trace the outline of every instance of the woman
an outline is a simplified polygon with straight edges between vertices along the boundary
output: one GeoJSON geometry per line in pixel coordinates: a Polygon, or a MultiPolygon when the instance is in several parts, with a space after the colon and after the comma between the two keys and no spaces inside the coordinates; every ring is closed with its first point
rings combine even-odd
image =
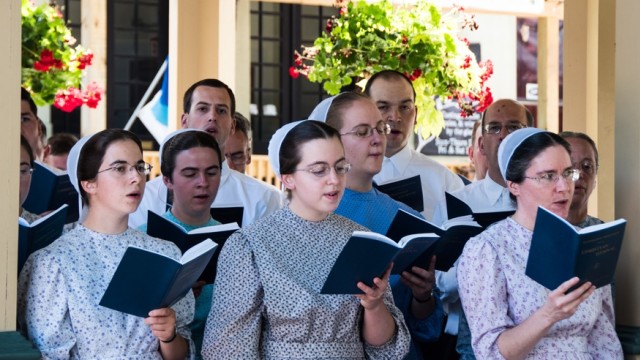
{"type": "Polygon", "coordinates": [[[134,134],[123,130],[109,129],[81,139],[71,150],[68,160],[68,169],[70,180],[88,207],[84,222],[46,248],[31,254],[19,277],[19,321],[22,328],[45,358],[174,359],[183,359],[188,355],[190,347],[190,333],[187,325],[193,317],[194,300],[191,292],[171,308],[155,309],[144,319],[102,307],[99,302],[128,246],[136,246],[177,259],[181,256],[179,249],[172,243],[150,237],[127,226],[128,215],[137,208],[144,190],[145,178],[151,166],[143,162],[141,144],[134,134]]]}
{"type": "Polygon", "coordinates": [[[33,152],[28,142],[25,137],[21,135],[20,166],[19,203],[19,216],[26,220],[29,224],[39,218],[39,216],[24,209],[22,207],[28,195],[31,183],[33,170],[34,170],[34,157],[33,152]]]}
{"type": "MultiPolygon", "coordinates": [[[[205,132],[193,129],[183,129],[170,134],[163,143],[160,150],[161,155],[160,164],[164,183],[172,193],[173,197],[172,207],[161,216],[179,225],[187,231],[221,224],[210,216],[210,208],[216,196],[220,183],[221,165],[221,152],[214,138],[205,132]]],[[[194,286],[194,295],[196,295],[196,303],[194,320],[190,325],[195,348],[196,358],[200,358],[200,352],[206,319],[211,307],[213,285],[205,285],[203,280],[194,286]]]]}
{"type": "Polygon", "coordinates": [[[269,144],[269,158],[276,174],[280,177],[288,194],[289,202],[287,207],[237,232],[228,239],[220,255],[212,310],[207,321],[202,354],[205,359],[247,359],[264,358],[279,359],[294,356],[302,358],[387,358],[401,359],[408,350],[409,336],[400,311],[394,306],[390,290],[387,286],[389,270],[380,278],[373,279],[375,286],[370,287],[358,282],[362,295],[320,295],[320,289],[339,253],[354,231],[366,229],[334,213],[344,192],[345,176],[350,167],[345,159],[339,133],[325,124],[317,121],[302,121],[285,125],[274,134],[269,144]]]}
{"type": "Polygon", "coordinates": [[[558,135],[533,128],[526,128],[514,132],[504,139],[499,147],[498,158],[500,169],[517,207],[513,216],[495,224],[478,236],[469,240],[461,256],[457,274],[461,299],[472,334],[472,344],[477,357],[483,359],[548,359],[552,358],[573,359],[622,359],[622,350],[614,329],[614,314],[609,286],[597,289],[588,281],[569,293],[570,288],[579,283],[579,278],[569,279],[551,292],[524,274],[538,206],[541,206],[566,219],[569,213],[577,172],[572,166],[568,143],[558,135]]]}

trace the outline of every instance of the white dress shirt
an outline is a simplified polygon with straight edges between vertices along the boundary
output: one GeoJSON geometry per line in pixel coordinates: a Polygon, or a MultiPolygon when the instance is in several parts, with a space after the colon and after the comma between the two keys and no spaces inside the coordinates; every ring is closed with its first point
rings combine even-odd
{"type": "MultiPolygon", "coordinates": [[[[508,189],[500,185],[487,176],[483,179],[472,183],[460,190],[450,193],[469,205],[473,212],[511,210],[515,210],[515,203],[510,198],[508,189]]],[[[462,308],[458,293],[457,268],[457,260],[453,267],[448,272],[436,271],[436,283],[438,288],[441,292],[441,299],[443,302],[443,306],[448,315],[447,323],[445,327],[445,333],[456,335],[458,332],[459,319],[462,308]]],[[[433,219],[435,224],[440,225],[447,220],[446,206],[446,202],[442,201],[438,205],[433,219]]]]}
{"type": "MultiPolygon", "coordinates": [[[[229,168],[226,160],[222,165],[220,185],[212,207],[233,206],[243,206],[243,214],[242,227],[246,226],[267,215],[281,208],[283,203],[283,194],[275,187],[229,168]]],[[[147,223],[148,209],[162,215],[167,209],[167,188],[164,184],[161,176],[147,182],[142,200],[137,210],[129,216],[129,226],[135,228],[147,223]]]]}
{"type": "Polygon", "coordinates": [[[426,220],[431,221],[437,204],[444,201],[444,195],[445,191],[450,192],[463,189],[464,185],[461,179],[447,168],[436,161],[416,151],[408,144],[402,150],[390,157],[385,157],[383,161],[382,170],[374,178],[375,183],[381,183],[396,179],[406,178],[411,176],[420,175],[422,185],[422,189],[424,209],[422,214],[426,220]]]}

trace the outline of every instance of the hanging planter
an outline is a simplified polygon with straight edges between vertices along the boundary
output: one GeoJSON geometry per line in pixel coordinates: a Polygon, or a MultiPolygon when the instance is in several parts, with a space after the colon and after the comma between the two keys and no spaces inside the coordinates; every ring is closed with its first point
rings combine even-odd
{"type": "Polygon", "coordinates": [[[357,85],[362,88],[371,75],[383,70],[396,70],[404,74],[411,80],[416,91],[416,105],[419,109],[416,130],[420,128],[420,135],[424,138],[439,134],[444,126],[443,115],[435,107],[436,98],[454,98],[460,105],[463,116],[468,116],[477,111],[482,111],[493,101],[490,89],[486,86],[486,82],[493,72],[492,62],[478,63],[470,49],[468,40],[460,35],[464,29],[476,30],[478,26],[472,16],[467,16],[459,6],[445,13],[433,4],[423,0],[416,1],[414,5],[395,5],[387,0],[369,3],[363,0],[353,1],[338,0],[335,4],[340,7],[339,16],[329,19],[324,33],[315,40],[313,45],[294,52],[294,63],[289,70],[290,77],[297,78],[302,74],[312,82],[322,83],[326,92],[332,95],[338,94],[343,87],[351,84],[354,78],[365,79],[357,85]]]}

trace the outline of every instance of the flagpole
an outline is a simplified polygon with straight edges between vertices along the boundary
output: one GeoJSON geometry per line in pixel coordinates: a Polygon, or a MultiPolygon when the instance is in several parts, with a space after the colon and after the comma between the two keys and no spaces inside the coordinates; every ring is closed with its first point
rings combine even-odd
{"type": "Polygon", "coordinates": [[[165,59],[159,70],[146,91],[123,129],[125,130],[129,130],[135,121],[140,110],[147,102],[151,94],[162,77],[167,67],[167,59],[165,59]]]}

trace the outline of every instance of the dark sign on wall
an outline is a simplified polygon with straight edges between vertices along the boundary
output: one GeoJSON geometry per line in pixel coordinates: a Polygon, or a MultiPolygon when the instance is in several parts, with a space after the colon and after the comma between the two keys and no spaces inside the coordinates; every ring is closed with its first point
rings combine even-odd
{"type": "Polygon", "coordinates": [[[474,124],[481,117],[481,113],[475,113],[471,116],[462,118],[459,106],[455,100],[444,100],[446,101],[437,103],[438,110],[442,112],[444,117],[445,127],[438,137],[432,138],[425,140],[419,140],[418,150],[422,153],[428,155],[453,156],[467,156],[467,151],[468,147],[471,143],[471,136],[474,124]]]}

